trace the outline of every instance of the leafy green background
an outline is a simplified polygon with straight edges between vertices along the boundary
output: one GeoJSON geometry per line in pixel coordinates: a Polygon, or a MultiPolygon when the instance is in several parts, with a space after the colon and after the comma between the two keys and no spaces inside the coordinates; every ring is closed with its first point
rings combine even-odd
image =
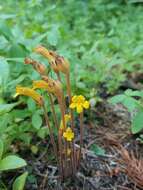
{"type": "Polygon", "coordinates": [[[32,100],[24,97],[14,98],[15,88],[18,84],[31,86],[32,80],[39,79],[39,75],[29,66],[23,64],[23,61],[26,56],[29,56],[43,62],[48,67],[47,61],[34,53],[33,48],[39,44],[43,44],[49,49],[55,50],[70,60],[72,88],[74,94],[82,94],[89,98],[95,99],[95,101],[100,100],[100,97],[105,90],[107,94],[114,94],[121,84],[126,80],[129,73],[141,71],[143,67],[142,61],[143,55],[143,8],[142,3],[138,4],[132,4],[131,1],[115,0],[59,0],[55,1],[51,0],[31,0],[27,1],[23,0],[17,1],[10,0],[0,1],[0,92],[0,137],[4,142],[4,154],[9,148],[11,143],[15,140],[19,140],[28,145],[30,145],[33,134],[37,134],[39,138],[44,138],[49,133],[44,126],[42,118],[43,112],[35,104],[32,100]]]}

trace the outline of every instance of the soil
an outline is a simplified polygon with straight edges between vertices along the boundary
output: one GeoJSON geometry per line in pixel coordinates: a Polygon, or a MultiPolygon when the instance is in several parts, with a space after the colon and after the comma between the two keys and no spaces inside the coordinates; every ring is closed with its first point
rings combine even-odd
{"type": "MultiPolygon", "coordinates": [[[[126,190],[142,190],[137,185],[123,169],[123,165],[119,161],[123,160],[122,156],[115,145],[116,143],[121,145],[127,150],[134,153],[137,158],[143,158],[143,145],[139,143],[136,139],[136,137],[131,134],[130,129],[131,124],[130,121],[130,115],[127,111],[123,106],[119,104],[115,106],[110,105],[105,101],[97,106],[95,111],[93,107],[90,115],[91,119],[90,118],[86,119],[93,122],[91,123],[85,121],[84,128],[84,144],[85,152],[82,159],[80,168],[76,175],[73,179],[67,179],[61,183],[58,176],[57,169],[54,164],[51,157],[51,162],[48,158],[50,146],[47,142],[41,142],[41,151],[40,155],[36,156],[31,155],[28,162],[30,174],[30,179],[26,186],[26,190],[55,190],[53,189],[62,190],[126,190]],[[97,144],[105,150],[105,155],[97,155],[92,151],[90,149],[93,144],[97,144]],[[43,150],[43,145],[45,147],[43,150]]],[[[75,143],[78,143],[78,136],[75,143]]],[[[77,131],[78,133],[78,126],[77,131]]]]}

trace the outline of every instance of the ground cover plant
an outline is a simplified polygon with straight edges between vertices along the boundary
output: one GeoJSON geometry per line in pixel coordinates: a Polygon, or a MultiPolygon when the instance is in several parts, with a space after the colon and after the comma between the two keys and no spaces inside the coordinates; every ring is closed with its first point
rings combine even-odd
{"type": "Polygon", "coordinates": [[[0,189],[4,190],[11,189],[15,190],[32,189],[81,189],[85,186],[85,189],[142,189],[142,161],[143,156],[142,147],[143,138],[142,111],[142,86],[143,34],[143,5],[141,1],[123,0],[92,0],[88,1],[84,0],[62,0],[55,1],[38,0],[20,1],[6,0],[0,2],[0,125],[0,189]]]}

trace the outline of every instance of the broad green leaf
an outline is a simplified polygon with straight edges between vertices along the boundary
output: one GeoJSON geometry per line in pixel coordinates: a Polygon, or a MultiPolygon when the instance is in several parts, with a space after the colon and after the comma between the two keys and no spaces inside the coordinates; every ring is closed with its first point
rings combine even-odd
{"type": "Polygon", "coordinates": [[[125,98],[122,102],[124,106],[128,109],[129,112],[131,112],[136,109],[139,105],[137,100],[131,97],[125,97],[125,98]]]}
{"type": "Polygon", "coordinates": [[[38,132],[38,136],[43,139],[49,134],[49,131],[47,127],[43,127],[39,129],[38,132]]]}
{"type": "Polygon", "coordinates": [[[4,22],[1,22],[0,25],[0,34],[4,35],[7,40],[11,40],[13,36],[11,31],[10,28],[11,27],[7,27],[9,26],[4,22]]]}
{"type": "Polygon", "coordinates": [[[24,173],[18,177],[16,179],[13,184],[12,190],[24,190],[24,188],[27,176],[28,176],[28,172],[26,172],[24,173]]]}
{"type": "Polygon", "coordinates": [[[125,99],[125,95],[118,95],[114,96],[108,100],[110,103],[114,104],[119,103],[123,103],[121,102],[125,99]]]}
{"type": "Polygon", "coordinates": [[[15,169],[23,167],[27,165],[24,159],[23,159],[19,157],[14,155],[9,155],[11,156],[7,156],[0,161],[0,171],[11,170],[11,169],[15,169]]]}
{"type": "Polygon", "coordinates": [[[7,113],[13,109],[13,108],[19,104],[20,103],[14,103],[10,104],[0,104],[0,115],[7,113]]]}
{"type": "Polygon", "coordinates": [[[138,112],[133,119],[133,120],[131,128],[132,133],[135,134],[139,132],[143,129],[143,112],[138,112]]]}
{"type": "Polygon", "coordinates": [[[26,49],[22,48],[24,47],[19,44],[13,44],[9,50],[9,54],[8,52],[9,57],[15,58],[16,57],[20,58],[25,57],[27,52],[26,53],[26,49]]]}
{"type": "Polygon", "coordinates": [[[36,104],[34,100],[30,98],[27,100],[27,103],[29,111],[33,112],[34,111],[36,110],[36,104]]]}
{"type": "Polygon", "coordinates": [[[134,91],[130,89],[129,89],[125,91],[125,95],[130,96],[137,96],[142,97],[143,93],[143,91],[138,91],[134,90],[134,91]]]}
{"type": "Polygon", "coordinates": [[[3,143],[2,139],[0,139],[0,160],[1,160],[3,153],[4,146],[3,143]]]}
{"type": "Polygon", "coordinates": [[[39,129],[41,127],[42,123],[42,119],[40,115],[36,112],[32,115],[32,124],[34,128],[39,129]]]}
{"type": "Polygon", "coordinates": [[[24,74],[21,75],[16,79],[9,82],[7,86],[10,87],[14,87],[22,82],[27,76],[24,74]]]}

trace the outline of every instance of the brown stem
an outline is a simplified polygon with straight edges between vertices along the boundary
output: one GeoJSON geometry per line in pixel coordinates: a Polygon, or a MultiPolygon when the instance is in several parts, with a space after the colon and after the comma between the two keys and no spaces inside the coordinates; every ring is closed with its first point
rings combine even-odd
{"type": "Polygon", "coordinates": [[[80,115],[80,150],[79,161],[80,163],[81,157],[81,152],[83,145],[83,112],[81,112],[80,115]]]}
{"type": "MultiPolygon", "coordinates": [[[[70,73],[67,73],[66,76],[67,89],[67,93],[69,98],[69,104],[71,104],[71,90],[70,77],[70,73]]],[[[74,121],[73,112],[70,108],[71,121],[71,125],[73,131],[74,129],[74,121]]]]}
{"type": "Polygon", "coordinates": [[[71,150],[71,152],[69,156],[70,157],[70,161],[69,165],[70,163],[69,168],[72,170],[68,172],[73,174],[72,175],[76,174],[74,172],[74,162],[73,151],[72,142],[69,142],[68,145],[69,150],[71,150]]]}
{"type": "Polygon", "coordinates": [[[64,102],[63,97],[56,97],[58,98],[58,102],[60,107],[62,118],[62,119],[64,130],[66,129],[65,118],[65,111],[64,104],[63,100],[64,102]]]}
{"type": "Polygon", "coordinates": [[[59,150],[59,156],[60,170],[60,174],[62,178],[62,181],[64,177],[64,173],[63,162],[63,155],[62,142],[62,134],[60,130],[59,130],[58,134],[58,138],[59,150]]]}
{"type": "Polygon", "coordinates": [[[53,146],[54,153],[56,157],[56,158],[58,162],[58,157],[57,148],[54,138],[53,132],[50,125],[49,120],[46,109],[45,105],[43,103],[44,117],[45,115],[46,126],[48,127],[49,131],[50,139],[53,146]]]}
{"type": "Polygon", "coordinates": [[[75,149],[74,145],[74,141],[71,142],[72,155],[71,158],[72,156],[71,160],[72,166],[73,175],[75,175],[77,162],[76,161],[75,149]]]}
{"type": "MultiPolygon", "coordinates": [[[[56,97],[58,98],[58,102],[60,107],[62,118],[63,126],[63,131],[61,131],[60,130],[61,134],[60,132],[61,138],[61,142],[62,142],[62,138],[63,132],[64,130],[65,132],[66,127],[65,118],[65,110],[63,96],[62,94],[60,97],[56,97]]],[[[62,160],[62,163],[63,176],[66,175],[67,167],[67,162],[66,164],[67,160],[67,155],[68,154],[64,153],[65,155],[63,159],[63,156],[61,154],[63,151],[62,147],[63,149],[64,147],[67,152],[66,148],[66,144],[63,145],[62,143],[60,145],[61,146],[60,150],[61,148],[60,153],[61,151],[60,155],[62,160]],[[63,165],[65,165],[65,169],[63,166],[63,165]]]]}
{"type": "Polygon", "coordinates": [[[54,103],[53,98],[51,94],[49,94],[50,104],[51,102],[51,107],[53,115],[55,125],[58,131],[58,123],[55,110],[54,105],[54,103]]]}
{"type": "MultiPolygon", "coordinates": [[[[70,77],[70,73],[67,73],[66,76],[67,89],[67,93],[69,98],[69,106],[71,103],[71,97],[72,99],[71,90],[70,77]]],[[[72,154],[73,158],[73,173],[75,173],[77,162],[76,164],[76,159],[75,155],[76,157],[75,153],[74,142],[73,140],[72,146],[73,152],[73,156],[72,154]]],[[[74,133],[74,118],[72,109],[70,109],[71,121],[71,127],[74,133]]]]}

